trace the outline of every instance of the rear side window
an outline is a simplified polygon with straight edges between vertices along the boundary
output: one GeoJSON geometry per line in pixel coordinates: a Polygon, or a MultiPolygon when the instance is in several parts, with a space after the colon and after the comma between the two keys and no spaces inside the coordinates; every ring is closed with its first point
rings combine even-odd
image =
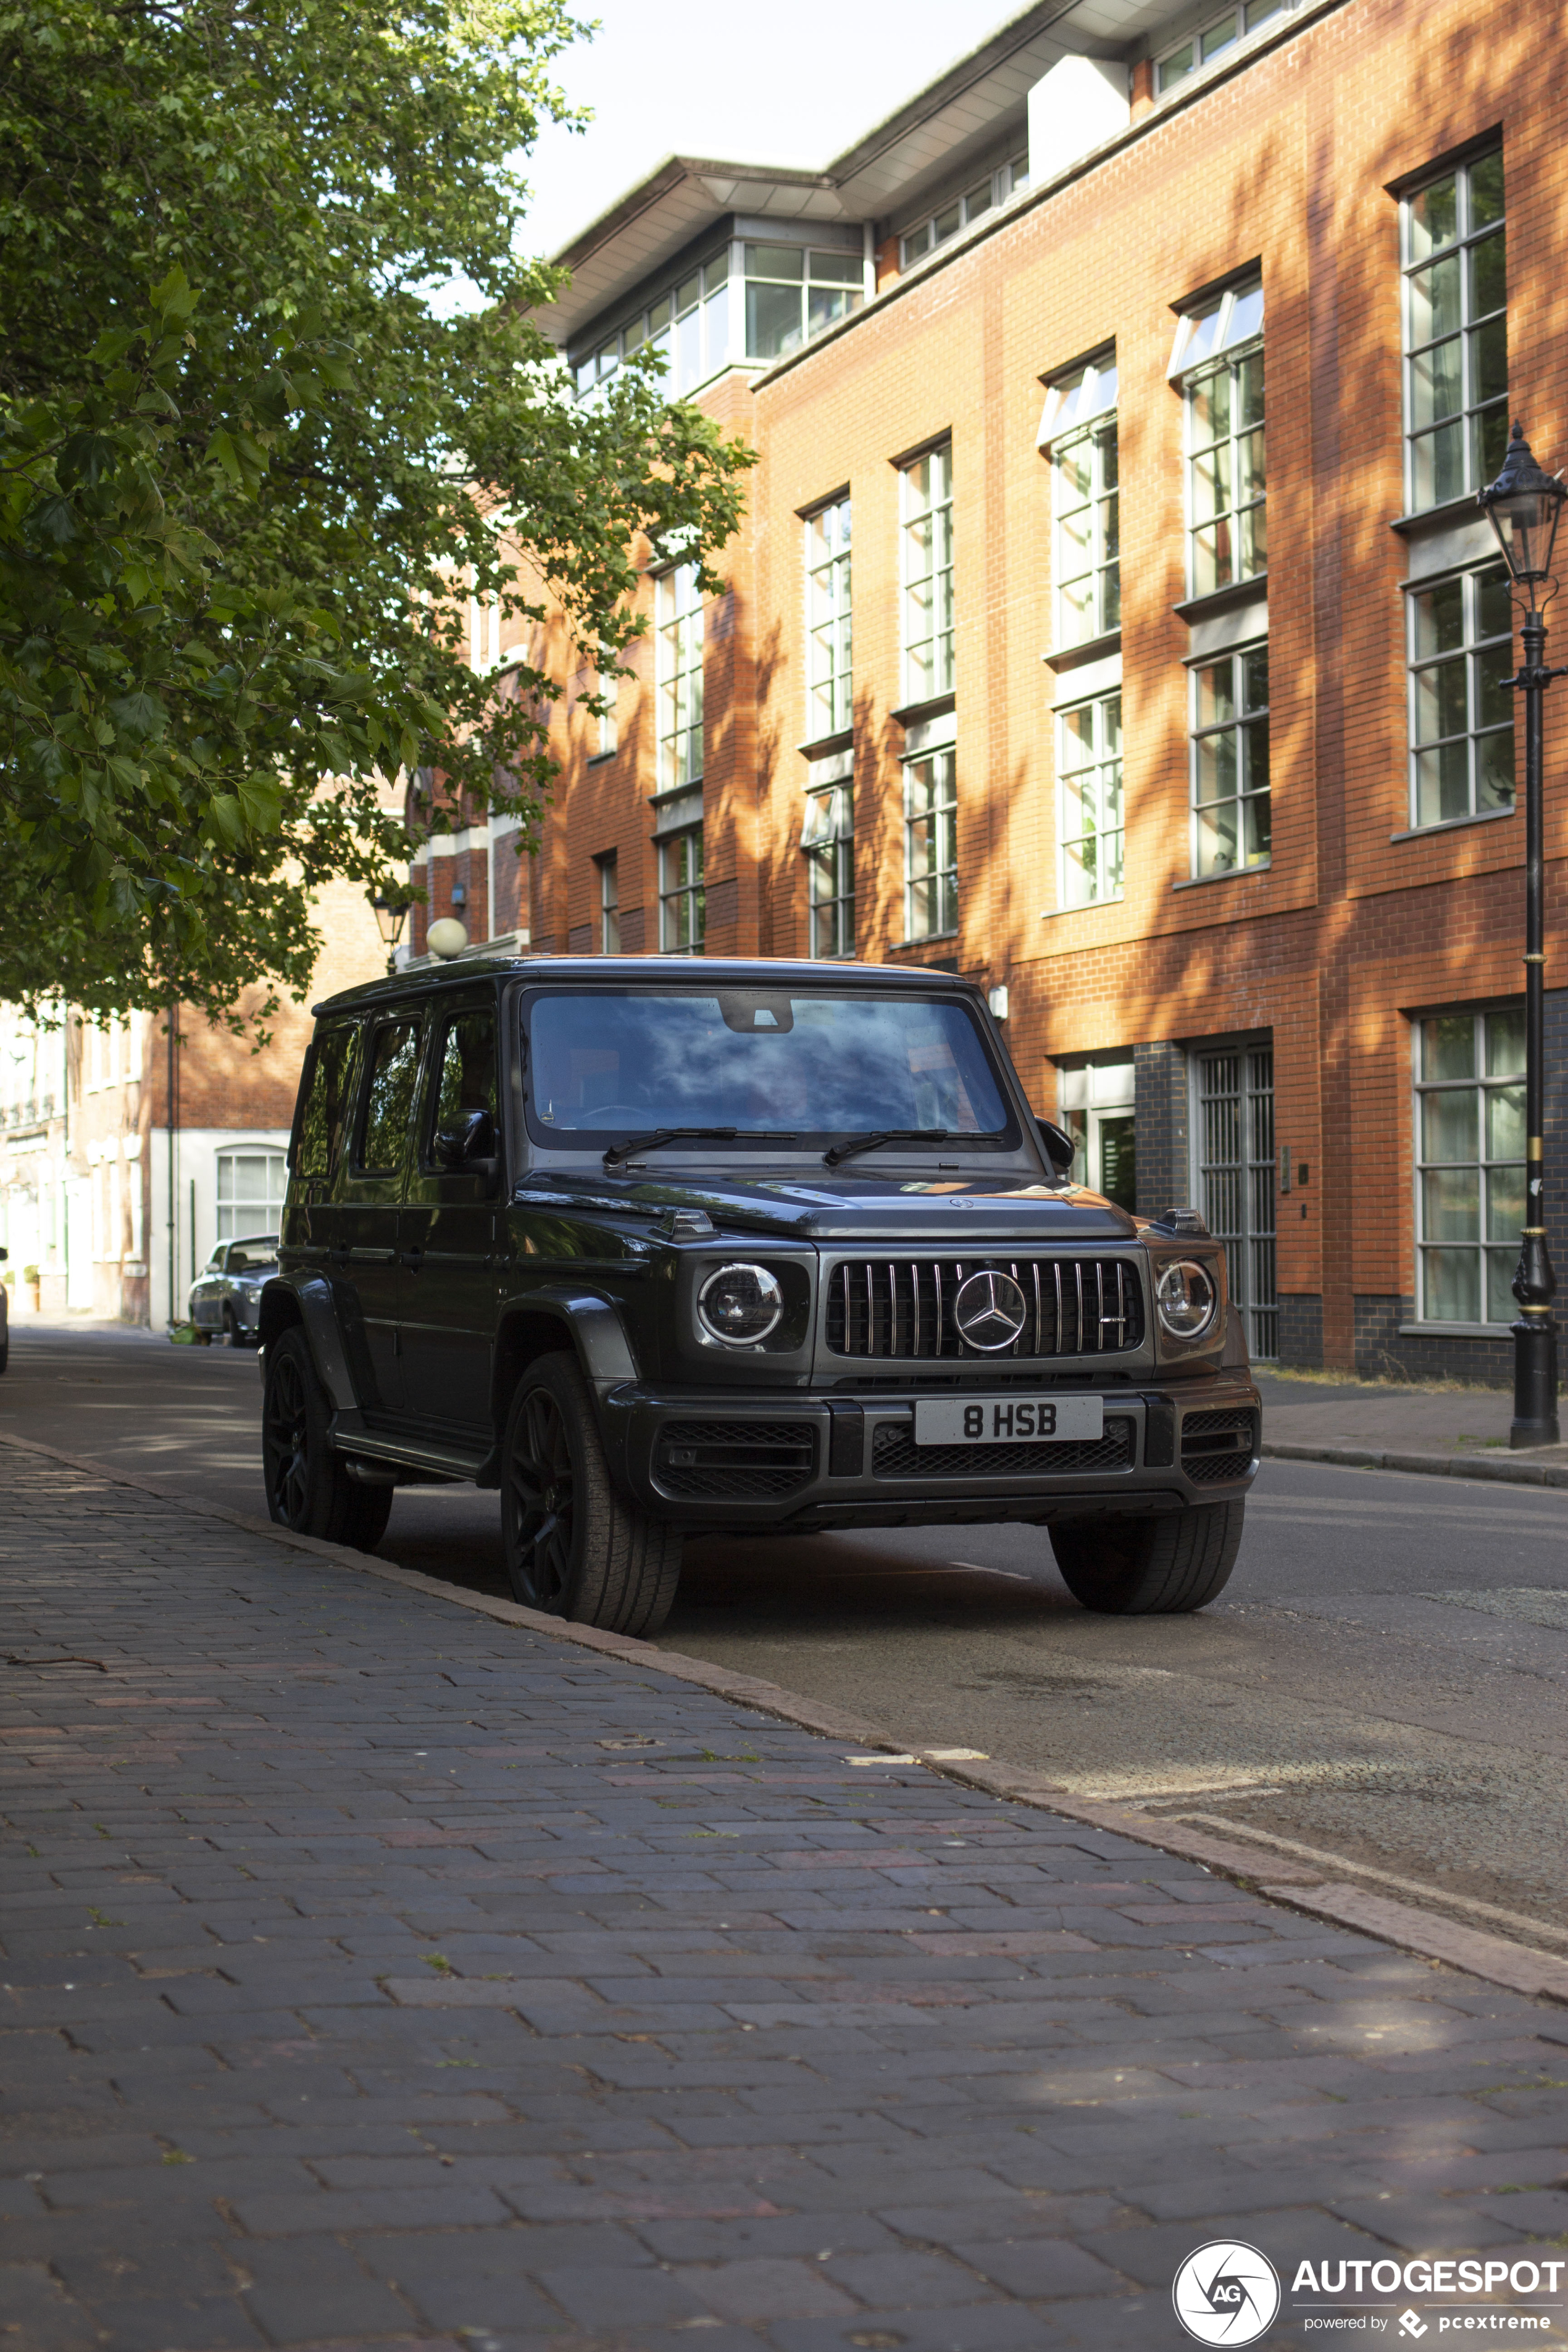
{"type": "Polygon", "coordinates": [[[401,1168],[413,1110],[418,1058],[419,1023],[412,1021],[384,1024],[372,1033],[371,1059],[360,1159],[361,1170],[367,1174],[395,1174],[401,1168]]]}
{"type": "Polygon", "coordinates": [[[300,1119],[297,1161],[298,1172],[305,1178],[330,1177],[340,1149],[351,1096],[357,1031],[352,1024],[341,1024],[321,1029],[316,1035],[300,1119]]]}
{"type": "Polygon", "coordinates": [[[460,1013],[448,1022],[441,1044],[432,1126],[433,1133],[454,1122],[468,1111],[487,1111],[495,1121],[498,1114],[496,1024],[494,1013],[488,1010],[460,1013]]]}

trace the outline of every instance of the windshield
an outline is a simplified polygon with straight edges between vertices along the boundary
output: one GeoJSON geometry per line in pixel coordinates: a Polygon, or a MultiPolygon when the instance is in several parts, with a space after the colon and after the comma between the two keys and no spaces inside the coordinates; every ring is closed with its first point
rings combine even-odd
{"type": "Polygon", "coordinates": [[[648,989],[541,993],[531,1007],[530,1112],[542,1139],[567,1131],[595,1141],[658,1129],[703,1126],[797,1133],[802,1142],[876,1129],[945,1129],[951,1137],[1008,1144],[1017,1139],[1001,1079],[974,1020],[960,1003],[852,992],[648,989]]]}

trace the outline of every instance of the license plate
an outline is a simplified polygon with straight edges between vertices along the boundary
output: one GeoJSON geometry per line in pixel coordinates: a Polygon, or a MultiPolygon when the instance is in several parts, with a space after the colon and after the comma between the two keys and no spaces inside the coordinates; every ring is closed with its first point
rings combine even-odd
{"type": "Polygon", "coordinates": [[[1015,1391],[1007,1395],[917,1400],[915,1406],[914,1437],[917,1445],[983,1444],[1097,1440],[1103,1436],[1103,1399],[1100,1396],[1028,1395],[1015,1391]]]}

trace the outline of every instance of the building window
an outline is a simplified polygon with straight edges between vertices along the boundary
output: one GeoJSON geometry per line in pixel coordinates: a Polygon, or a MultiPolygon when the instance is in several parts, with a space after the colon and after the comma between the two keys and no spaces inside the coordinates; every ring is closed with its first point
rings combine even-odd
{"type": "Polygon", "coordinates": [[[1020,153],[952,200],[941,210],[918,224],[900,237],[900,268],[906,268],[955,236],[958,231],[1029,184],[1027,153],[1020,153]]]}
{"type": "Polygon", "coordinates": [[[591,740],[595,746],[592,757],[605,758],[614,755],[618,746],[616,714],[619,685],[618,668],[615,653],[610,648],[602,648],[595,667],[587,674],[587,691],[594,698],[604,703],[605,708],[590,715],[592,722],[591,740]]]}
{"type": "Polygon", "coordinates": [[[1269,1043],[1200,1054],[1196,1059],[1197,1157],[1202,1211],[1212,1234],[1225,1244],[1231,1302],[1245,1317],[1249,1352],[1254,1359],[1273,1359],[1278,1353],[1278,1309],[1276,1262],[1273,1052],[1269,1043]]]}
{"type": "Polygon", "coordinates": [[[1255,279],[1196,305],[1180,320],[1170,373],[1181,382],[1185,416],[1188,524],[1188,593],[1196,598],[1267,572],[1264,406],[1263,287],[1255,279]]]}
{"type": "Polygon", "coordinates": [[[1123,806],[1121,689],[1058,713],[1057,729],[1060,859],[1060,905],[1078,908],[1123,895],[1123,806]]]}
{"type": "Polygon", "coordinates": [[[255,1149],[221,1151],[216,1155],[216,1238],[220,1243],[248,1236],[277,1234],[288,1183],[287,1158],[282,1150],[255,1149]]]}
{"type": "Polygon", "coordinates": [[[1270,852],[1268,646],[1255,646],[1193,669],[1194,730],[1192,740],[1194,813],[1194,873],[1198,876],[1224,874],[1268,862],[1270,852]]]}
{"type": "Polygon", "coordinates": [[[904,702],[914,706],[954,690],[954,668],[952,452],[945,445],[901,469],[903,599],[904,702]]]}
{"type": "Polygon", "coordinates": [[[790,245],[748,245],[744,250],[746,290],[746,352],[751,359],[766,361],[780,358],[841,319],[860,309],[865,298],[865,264],[859,251],[804,248],[790,245]]]}
{"type": "Polygon", "coordinates": [[[1496,1012],[1447,1014],[1419,1022],[1415,1117],[1420,1318],[1424,1321],[1509,1324],[1517,1313],[1510,1287],[1520,1253],[1525,1213],[1525,1026],[1522,1007],[1496,1012]]]}
{"type": "Polygon", "coordinates": [[[1113,361],[1088,364],[1049,388],[1041,429],[1042,445],[1048,442],[1052,470],[1053,549],[1056,645],[1065,650],[1120,628],[1118,445],[1116,407],[1118,377],[1113,361]]]}
{"type": "Polygon", "coordinates": [[[1500,565],[1444,582],[1408,597],[1410,641],[1411,823],[1418,828],[1514,805],[1514,720],[1505,680],[1512,669],[1511,611],[1507,569],[1500,565]]]}
{"type": "Polygon", "coordinates": [[[730,249],[725,247],[574,362],[574,380],[579,398],[593,397],[632,353],[650,346],[663,361],[669,392],[682,394],[721,370],[730,359],[730,249]]]}
{"type": "Polygon", "coordinates": [[[955,753],[951,747],[904,764],[906,938],[915,940],[952,933],[958,929],[955,753]]]}
{"type": "Polygon", "coordinates": [[[700,781],[703,773],[703,606],[697,563],[682,563],[659,575],[656,586],[656,614],[658,726],[658,789],[665,792],[700,781]]]}
{"type": "Polygon", "coordinates": [[[702,826],[698,824],[665,839],[659,844],[660,946],[665,952],[702,952],[705,930],[702,826]]]}
{"type": "Polygon", "coordinates": [[[603,855],[595,860],[598,879],[600,952],[607,956],[620,953],[620,928],[618,893],[618,855],[613,851],[603,855]]]}
{"type": "Polygon", "coordinates": [[[1238,42],[1246,35],[1281,12],[1287,0],[1247,0],[1247,5],[1229,6],[1161,57],[1157,68],[1158,90],[1163,94],[1238,42]]]}
{"type": "Polygon", "coordinates": [[[806,615],[808,652],[807,735],[812,740],[841,732],[852,725],[851,503],[847,497],[816,512],[805,523],[806,615]]]}
{"type": "Polygon", "coordinates": [[[1502,152],[1495,150],[1428,183],[1402,204],[1409,509],[1417,511],[1478,490],[1500,471],[1508,436],[1504,197],[1502,152]]]}
{"type": "Polygon", "coordinates": [[[1061,1068],[1058,1072],[1058,1108],[1060,1118],[1079,1148],[1079,1181],[1132,1213],[1136,1205],[1134,1067],[1131,1060],[1121,1057],[1061,1068]]]}
{"type": "Polygon", "coordinates": [[[852,781],[847,779],[807,792],[801,842],[807,866],[810,954],[818,958],[847,958],[855,955],[854,811],[852,781]]]}

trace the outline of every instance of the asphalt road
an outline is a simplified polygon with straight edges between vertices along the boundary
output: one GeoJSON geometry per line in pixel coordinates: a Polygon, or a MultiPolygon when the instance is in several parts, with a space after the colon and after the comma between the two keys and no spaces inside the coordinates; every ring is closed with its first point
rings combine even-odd
{"type": "MultiPolygon", "coordinates": [[[[918,1746],[965,1747],[1050,1774],[1066,1790],[1263,1832],[1440,1890],[1473,1925],[1497,1924],[1464,1906],[1487,1904],[1532,1924],[1551,1949],[1568,1946],[1568,1495],[1300,1464],[1267,1463],[1253,1494],[1239,1565],[1221,1602],[1194,1618],[1119,1622],[1082,1612],[1059,1583],[1044,1532],[1026,1528],[900,1530],[785,1541],[690,1544],[680,1600],[661,1643],[848,1707],[918,1746]]],[[[176,1349],[144,1331],[22,1323],[14,1328],[10,1370],[0,1383],[0,1429],[146,1474],[239,1510],[260,1515],[257,1360],[222,1349],[176,1349]]],[[[496,1497],[458,1488],[400,1492],[381,1551],[390,1559],[480,1590],[503,1591],[496,1497]]]]}

